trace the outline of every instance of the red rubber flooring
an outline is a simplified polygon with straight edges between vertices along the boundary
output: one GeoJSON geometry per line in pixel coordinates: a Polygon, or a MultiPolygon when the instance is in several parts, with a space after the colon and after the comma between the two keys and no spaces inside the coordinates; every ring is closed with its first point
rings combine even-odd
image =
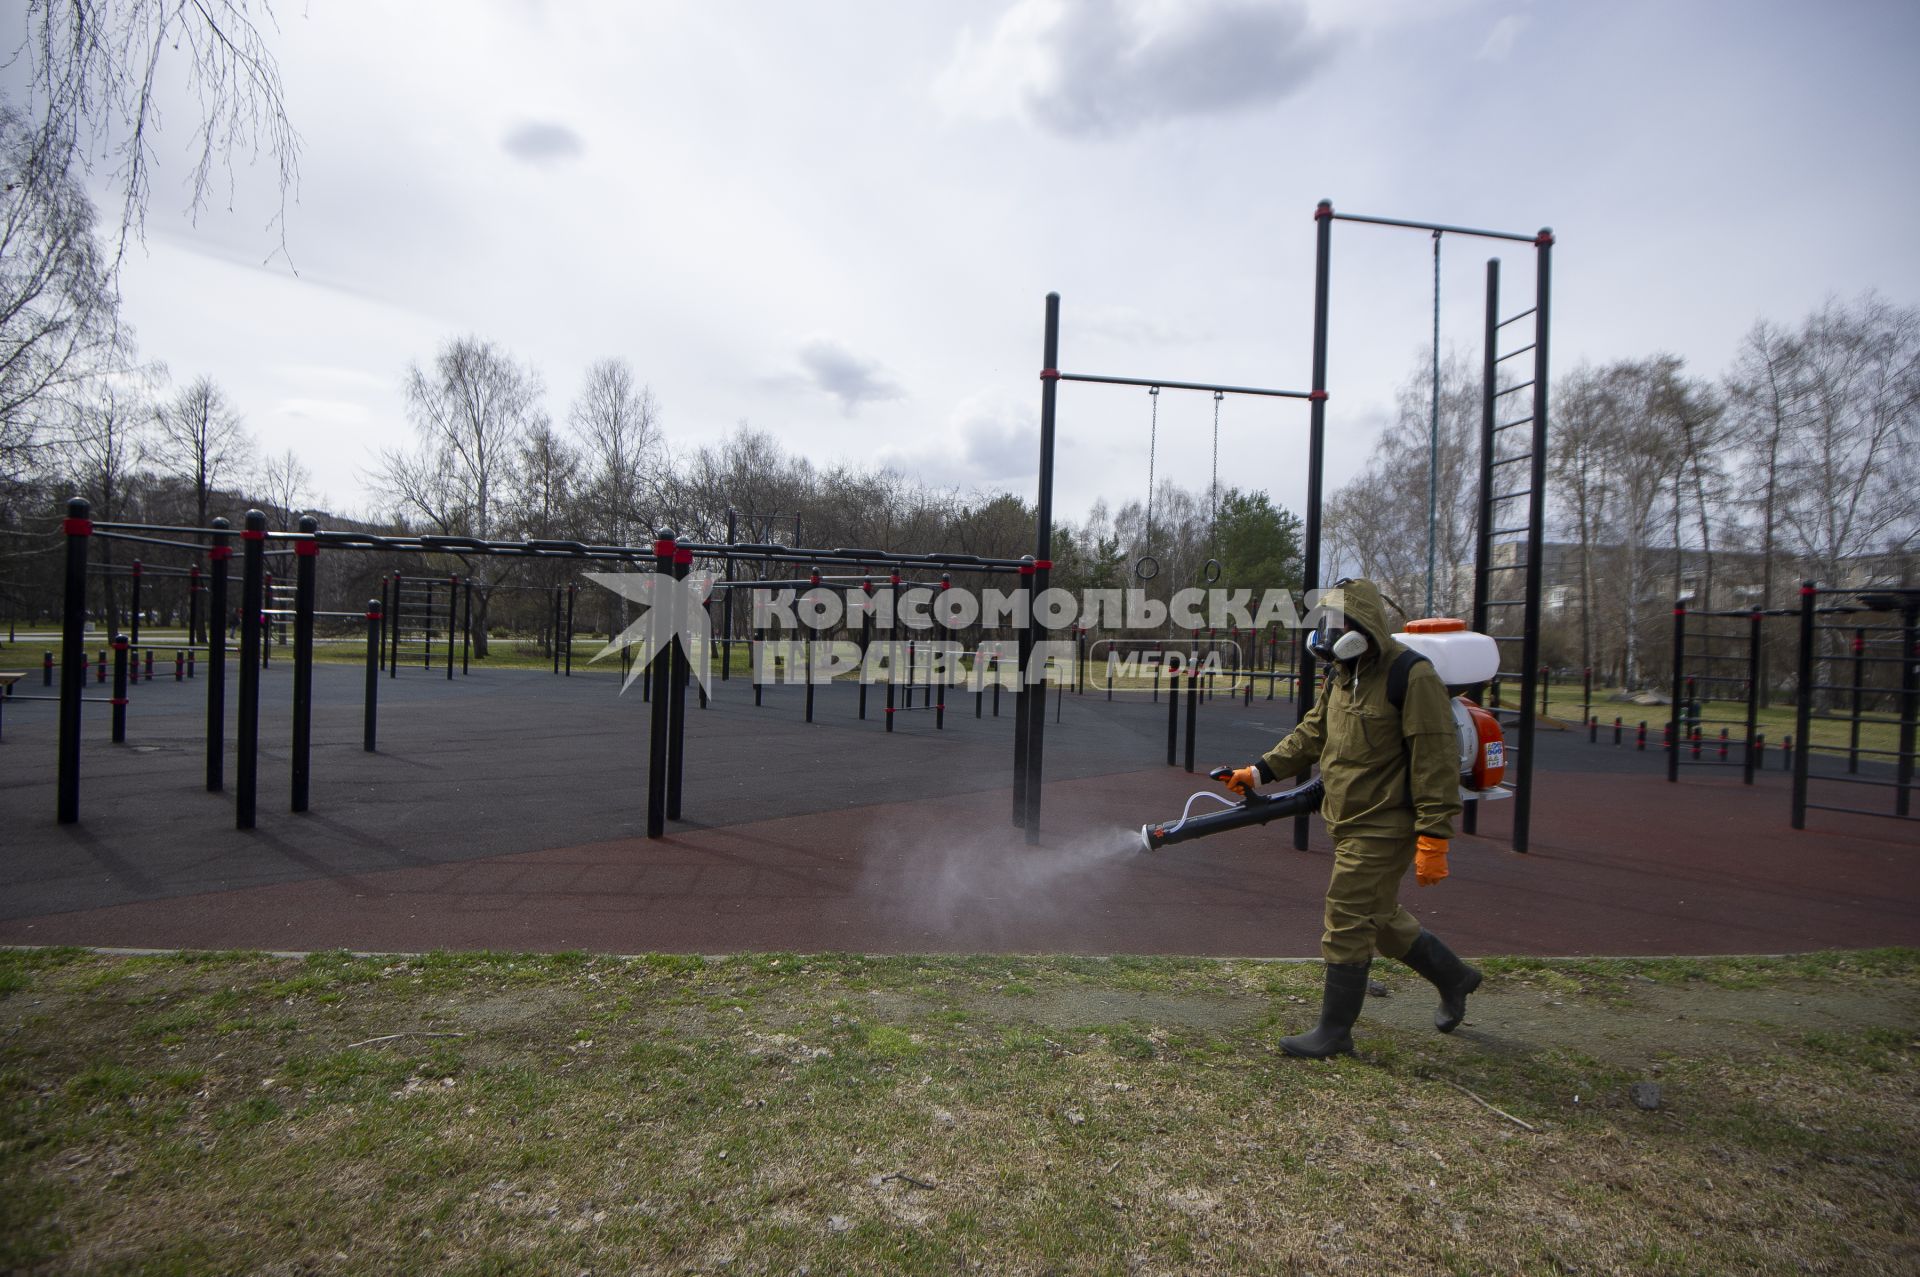
{"type": "MultiPolygon", "coordinates": [[[[1331,860],[1318,822],[1309,852],[1291,850],[1290,821],[1146,854],[1134,833],[1141,820],[1175,817],[1197,778],[1160,767],[1049,781],[1042,845],[1030,848],[1010,822],[1005,788],[678,831],[658,843],[631,837],[397,868],[325,869],[296,880],[0,919],[0,943],[167,947],[660,951],[818,950],[1133,953],[1302,957],[1317,955],[1321,893],[1331,860]]],[[[1720,775],[1690,776],[1673,786],[1650,770],[1636,773],[1539,772],[1531,855],[1506,849],[1507,804],[1490,805],[1479,836],[1455,841],[1450,880],[1430,889],[1407,883],[1402,900],[1430,927],[1466,954],[1597,954],[1751,953],[1920,943],[1920,851],[1910,825],[1826,815],[1815,831],[1792,832],[1777,783],[1757,794],[1720,775]]]]}

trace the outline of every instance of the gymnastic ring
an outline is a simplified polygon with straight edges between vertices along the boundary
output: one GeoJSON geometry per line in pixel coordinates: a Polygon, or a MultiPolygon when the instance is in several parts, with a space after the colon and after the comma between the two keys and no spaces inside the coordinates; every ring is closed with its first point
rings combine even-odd
{"type": "Polygon", "coordinates": [[[1220,579],[1223,569],[1219,561],[1210,557],[1203,566],[1203,579],[1206,584],[1214,584],[1220,579]]]}
{"type": "Polygon", "coordinates": [[[1157,576],[1160,569],[1158,559],[1151,555],[1143,555],[1136,562],[1134,569],[1137,579],[1144,581],[1150,580],[1157,576]]]}

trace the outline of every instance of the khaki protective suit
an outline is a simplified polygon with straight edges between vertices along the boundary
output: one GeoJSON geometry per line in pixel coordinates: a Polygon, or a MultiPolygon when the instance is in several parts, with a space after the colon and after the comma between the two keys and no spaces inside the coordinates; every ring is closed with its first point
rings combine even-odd
{"type": "Polygon", "coordinates": [[[1430,662],[1414,662],[1408,674],[1403,706],[1396,710],[1388,697],[1387,671],[1405,647],[1392,640],[1379,590],[1369,581],[1354,580],[1326,593],[1323,604],[1340,612],[1369,639],[1368,650],[1351,665],[1336,663],[1308,717],[1260,760],[1275,779],[1299,775],[1318,762],[1326,793],[1320,811],[1335,842],[1335,863],[1326,896],[1322,950],[1327,963],[1362,963],[1374,955],[1402,958],[1420,933],[1420,924],[1398,902],[1399,885],[1413,859],[1418,834],[1451,839],[1453,818],[1459,813],[1459,745],[1448,692],[1430,662]]]}

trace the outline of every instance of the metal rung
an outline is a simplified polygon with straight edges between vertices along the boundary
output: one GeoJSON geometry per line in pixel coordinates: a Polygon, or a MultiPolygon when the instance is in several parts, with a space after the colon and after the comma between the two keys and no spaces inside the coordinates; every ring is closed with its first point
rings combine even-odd
{"type": "Polygon", "coordinates": [[[1532,350],[1536,347],[1534,342],[1529,344],[1502,356],[1496,357],[1495,363],[1497,364],[1532,350]]]}
{"type": "Polygon", "coordinates": [[[1522,525],[1520,526],[1505,528],[1496,528],[1489,535],[1495,536],[1527,532],[1532,531],[1528,525],[1522,525]]]}
{"type": "Polygon", "coordinates": [[[1532,386],[1536,383],[1532,378],[1528,380],[1506,388],[1496,392],[1493,398],[1497,399],[1504,396],[1532,386]]]}
{"type": "Polygon", "coordinates": [[[1525,571],[1528,565],[1524,562],[1515,564],[1489,565],[1489,572],[1510,571],[1525,571]]]}
{"type": "Polygon", "coordinates": [[[1499,321],[1496,325],[1496,329],[1501,328],[1518,321],[1536,312],[1537,307],[1533,307],[1518,313],[1505,320],[1499,321]]]}
{"type": "Polygon", "coordinates": [[[1520,462],[1533,460],[1531,452],[1496,460],[1491,463],[1491,469],[1520,462]]]}
{"type": "MultiPolygon", "coordinates": [[[[1498,641],[1523,641],[1525,636],[1519,635],[1502,635],[1497,634],[1489,636],[1498,641]]],[[[1517,674],[1510,677],[1519,677],[1517,674]]]]}
{"type": "Polygon", "coordinates": [[[1516,491],[1512,493],[1496,495],[1488,499],[1490,504],[1532,495],[1532,489],[1516,491]]]}
{"type": "Polygon", "coordinates": [[[1495,434],[1522,425],[1531,424],[1534,419],[1531,414],[1525,418],[1515,419],[1509,422],[1500,424],[1495,427],[1495,434]]]}
{"type": "Polygon", "coordinates": [[[1489,600],[1483,605],[1488,607],[1503,606],[1515,606],[1522,605],[1527,601],[1523,599],[1503,600],[1497,600],[1489,600]]]}

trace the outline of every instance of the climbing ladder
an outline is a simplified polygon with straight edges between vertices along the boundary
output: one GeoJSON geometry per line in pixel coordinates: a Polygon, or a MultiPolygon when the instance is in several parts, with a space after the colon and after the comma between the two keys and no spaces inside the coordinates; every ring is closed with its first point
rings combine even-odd
{"type": "MultiPolygon", "coordinates": [[[[1531,308],[1500,318],[1500,260],[1487,262],[1481,447],[1472,628],[1496,638],[1503,659],[1496,680],[1518,680],[1522,694],[1511,708],[1491,707],[1508,734],[1505,788],[1513,793],[1512,847],[1520,853],[1528,850],[1538,690],[1548,407],[1551,255],[1555,237],[1545,229],[1536,237],[1536,300],[1531,308]],[[1511,362],[1531,354],[1531,378],[1515,381],[1511,362]],[[1519,334],[1531,333],[1532,341],[1514,346],[1513,325],[1519,334]]],[[[1468,801],[1462,826],[1468,833],[1476,830],[1478,802],[1468,801]]]]}

